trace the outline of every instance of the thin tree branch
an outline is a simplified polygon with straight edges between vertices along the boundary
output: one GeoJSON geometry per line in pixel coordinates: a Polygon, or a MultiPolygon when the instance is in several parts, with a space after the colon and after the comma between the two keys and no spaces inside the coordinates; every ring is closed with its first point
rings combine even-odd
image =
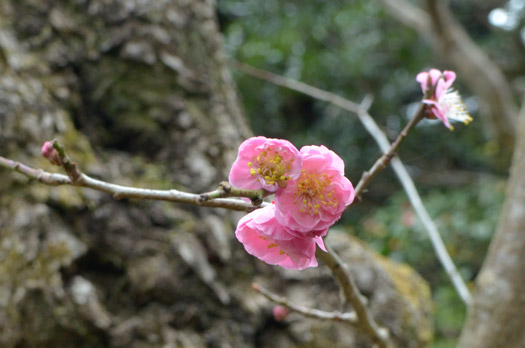
{"type": "Polygon", "coordinates": [[[333,104],[351,112],[356,113],[360,111],[360,105],[334,94],[296,80],[280,76],[251,66],[243,63],[234,61],[232,63],[235,68],[249,75],[269,82],[273,84],[287,88],[310,96],[316,99],[325,101],[333,104]]]}
{"type": "MultiPolygon", "coordinates": [[[[471,295],[466,285],[447,251],[438,229],[429,214],[424,205],[413,181],[399,157],[394,157],[391,163],[394,171],[405,191],[411,204],[428,234],[435,252],[439,260],[452,282],[461,299],[468,305],[471,301],[471,295]]],[[[364,107],[358,114],[360,120],[365,128],[372,136],[382,151],[385,153],[390,150],[390,143],[385,135],[374,120],[364,107]]]]}
{"type": "Polygon", "coordinates": [[[246,189],[233,187],[229,182],[225,181],[220,183],[218,189],[207,193],[200,194],[200,199],[202,202],[214,199],[232,197],[242,197],[249,198],[254,206],[260,206],[263,202],[263,198],[272,194],[274,194],[263,189],[246,189]]]}
{"type": "Polygon", "coordinates": [[[20,173],[43,184],[51,186],[68,185],[72,186],[89,188],[111,194],[116,199],[136,199],[159,200],[202,206],[249,212],[267,204],[264,201],[260,206],[256,206],[238,199],[225,198],[221,198],[206,200],[202,200],[201,195],[179,191],[174,189],[168,190],[156,190],[132,187],[114,184],[95,179],[86,175],[78,171],[79,176],[75,182],[69,177],[65,175],[47,172],[41,169],[35,169],[24,164],[0,156],[0,166],[20,173]]]}
{"type": "Polygon", "coordinates": [[[351,304],[357,316],[357,322],[356,326],[366,333],[371,340],[381,348],[386,348],[392,346],[389,333],[387,329],[379,327],[372,316],[367,307],[367,300],[360,292],[353,278],[347,270],[344,263],[331,247],[326,244],[327,252],[322,251],[318,248],[316,251],[316,257],[322,261],[330,270],[339,283],[343,291],[345,301],[351,304]]]}
{"type": "Polygon", "coordinates": [[[62,166],[73,183],[78,184],[82,179],[82,174],[76,163],[72,162],[65,152],[65,147],[56,140],[58,139],[54,139],[51,143],[53,148],[57,151],[61,166],[62,166]]]}
{"type": "Polygon", "coordinates": [[[331,320],[345,322],[353,326],[357,326],[357,316],[355,312],[344,313],[340,312],[328,312],[302,306],[291,303],[287,298],[279,296],[273,293],[261,286],[257,284],[253,283],[252,288],[264,296],[268,299],[273,302],[284,306],[304,316],[316,319],[331,320]]]}
{"type": "MultiPolygon", "coordinates": [[[[326,101],[343,109],[356,114],[366,129],[372,136],[384,154],[390,152],[391,146],[385,135],[379,128],[367,111],[371,103],[371,97],[366,98],[361,105],[353,102],[329,92],[321,90],[315,87],[254,68],[244,64],[236,63],[236,67],[242,71],[252,76],[283,87],[297,91],[316,99],[326,101]]],[[[401,183],[415,211],[422,222],[440,262],[444,268],[461,298],[468,305],[471,301],[471,295],[465,283],[459,273],[445,247],[440,235],[439,231],[424,206],[413,181],[398,156],[391,159],[393,169],[401,183]]]]}
{"type": "MultiPolygon", "coordinates": [[[[396,153],[402,143],[409,133],[424,116],[425,104],[421,103],[410,121],[401,132],[393,143],[385,150],[381,149],[385,152],[374,164],[371,169],[363,173],[363,174],[355,189],[355,196],[359,198],[364,189],[366,188],[376,175],[387,167],[396,153]]],[[[362,112],[362,108],[357,113],[360,119],[362,112]]]]}

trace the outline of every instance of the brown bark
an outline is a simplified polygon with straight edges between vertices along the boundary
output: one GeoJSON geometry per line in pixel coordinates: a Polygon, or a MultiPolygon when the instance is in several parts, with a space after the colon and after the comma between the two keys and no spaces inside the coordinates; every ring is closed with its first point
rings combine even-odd
{"type": "Polygon", "coordinates": [[[464,348],[491,348],[495,347],[516,348],[523,348],[525,340],[525,315],[525,259],[522,254],[525,249],[525,175],[525,112],[521,112],[520,127],[518,131],[518,139],[507,189],[507,197],[502,212],[498,229],[490,246],[487,258],[477,279],[473,302],[469,309],[467,322],[461,337],[459,347],[464,348]]]}

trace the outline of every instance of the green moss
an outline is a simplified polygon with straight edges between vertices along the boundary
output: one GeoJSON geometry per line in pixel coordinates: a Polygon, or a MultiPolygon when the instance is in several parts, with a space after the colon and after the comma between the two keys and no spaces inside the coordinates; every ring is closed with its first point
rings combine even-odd
{"type": "Polygon", "coordinates": [[[413,308],[411,311],[405,306],[403,306],[405,322],[404,329],[412,328],[416,329],[414,333],[420,342],[430,345],[434,337],[434,331],[431,318],[431,294],[429,286],[412,268],[405,264],[398,264],[393,262],[378,254],[373,254],[376,259],[385,271],[389,274],[395,288],[404,300],[413,308]],[[408,320],[414,320],[412,313],[414,311],[428,315],[428,317],[420,318],[414,323],[409,323],[408,320]]]}

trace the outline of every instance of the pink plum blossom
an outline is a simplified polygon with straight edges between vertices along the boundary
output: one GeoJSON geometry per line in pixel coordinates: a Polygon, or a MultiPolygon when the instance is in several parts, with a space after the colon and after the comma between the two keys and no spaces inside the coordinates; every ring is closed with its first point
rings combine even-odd
{"type": "Polygon", "coordinates": [[[289,269],[301,270],[310,267],[316,267],[318,264],[315,257],[316,243],[325,250],[321,237],[307,238],[301,238],[290,232],[288,228],[280,224],[275,217],[275,205],[271,204],[263,208],[255,210],[242,218],[239,222],[235,233],[238,240],[243,244],[246,251],[252,255],[271,265],[278,265],[284,268],[289,269]]]}
{"type": "Polygon", "coordinates": [[[432,69],[428,72],[422,72],[417,75],[416,79],[421,85],[422,90],[425,94],[427,98],[422,101],[430,107],[430,112],[426,117],[433,118],[439,118],[447,128],[453,130],[449,120],[460,121],[467,124],[472,120],[458,92],[451,89],[452,84],[455,80],[456,76],[455,72],[451,71],[446,71],[442,72],[436,69],[432,69]],[[432,95],[428,95],[431,91],[432,95]]]}
{"type": "Polygon", "coordinates": [[[302,162],[300,153],[293,144],[286,140],[276,139],[271,139],[260,136],[249,138],[240,145],[237,158],[234,163],[230,172],[229,179],[231,185],[241,188],[250,189],[258,189],[262,188],[270,192],[275,192],[279,188],[284,188],[287,184],[288,180],[297,178],[300,174],[302,162]]]}
{"type": "Polygon", "coordinates": [[[48,141],[46,141],[43,145],[41,151],[42,156],[47,159],[53,164],[59,166],[61,165],[61,163],[57,150],[53,147],[52,142],[48,141]]]}
{"type": "Polygon", "coordinates": [[[303,157],[303,167],[300,175],[297,179],[289,181],[287,187],[277,192],[275,204],[277,221],[291,230],[296,234],[301,234],[313,237],[318,236],[324,236],[330,226],[339,220],[344,210],[354,200],[354,189],[351,183],[344,175],[344,162],[338,155],[324,146],[304,146],[300,151],[303,157]]]}

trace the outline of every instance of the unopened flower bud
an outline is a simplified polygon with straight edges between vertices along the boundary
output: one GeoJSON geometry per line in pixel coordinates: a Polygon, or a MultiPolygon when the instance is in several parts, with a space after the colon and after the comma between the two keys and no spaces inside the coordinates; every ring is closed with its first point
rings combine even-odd
{"type": "Polygon", "coordinates": [[[277,321],[284,321],[287,317],[290,312],[288,308],[284,307],[285,306],[277,305],[279,306],[275,306],[272,311],[274,319],[277,321]]]}
{"type": "Polygon", "coordinates": [[[47,159],[53,164],[59,166],[61,165],[60,159],[58,153],[50,141],[46,141],[43,145],[41,151],[42,156],[47,159]]]}

